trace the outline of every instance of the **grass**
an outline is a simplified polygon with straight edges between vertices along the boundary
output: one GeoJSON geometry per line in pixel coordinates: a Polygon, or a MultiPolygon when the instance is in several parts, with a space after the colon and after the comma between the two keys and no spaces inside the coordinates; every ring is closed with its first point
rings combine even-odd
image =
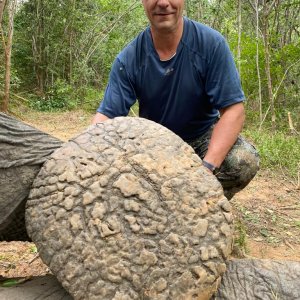
{"type": "Polygon", "coordinates": [[[260,202],[245,202],[244,204],[236,203],[234,205],[236,217],[235,230],[235,246],[241,250],[246,249],[247,243],[247,237],[253,238],[257,241],[263,241],[273,245],[284,242],[299,243],[299,227],[300,229],[299,213],[297,213],[297,205],[293,205],[296,198],[289,194],[292,198],[285,204],[279,203],[274,196],[270,199],[270,206],[266,206],[267,201],[259,203],[260,202]],[[288,207],[290,204],[291,209],[287,210],[281,209],[281,207],[288,207]]]}
{"type": "Polygon", "coordinates": [[[0,261],[4,261],[8,262],[13,261],[15,257],[13,255],[7,254],[0,254],[0,261]]]}
{"type": "Polygon", "coordinates": [[[283,132],[277,132],[273,134],[268,131],[260,131],[257,129],[246,129],[243,133],[246,137],[252,141],[258,150],[260,154],[261,162],[261,168],[264,169],[278,170],[282,171],[287,175],[291,177],[298,178],[300,169],[300,137],[283,132]]]}
{"type": "Polygon", "coordinates": [[[30,245],[29,252],[32,253],[36,254],[38,251],[36,246],[34,245],[32,245],[31,247],[30,245]]]}
{"type": "Polygon", "coordinates": [[[243,252],[246,253],[247,251],[247,238],[246,227],[244,223],[243,223],[241,219],[238,219],[235,223],[235,232],[234,245],[238,248],[243,252]]]}

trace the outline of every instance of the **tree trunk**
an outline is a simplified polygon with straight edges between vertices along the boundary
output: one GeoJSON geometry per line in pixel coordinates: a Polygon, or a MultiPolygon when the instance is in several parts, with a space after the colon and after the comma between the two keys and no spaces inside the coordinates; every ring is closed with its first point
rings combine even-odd
{"type": "Polygon", "coordinates": [[[258,0],[255,0],[255,5],[256,23],[256,65],[258,81],[258,91],[259,105],[259,109],[260,123],[261,125],[263,120],[262,103],[262,94],[261,79],[259,61],[259,4],[258,0]]]}
{"type": "Polygon", "coordinates": [[[238,69],[240,75],[241,73],[241,43],[242,25],[241,7],[241,0],[237,0],[237,17],[238,35],[238,40],[237,51],[237,55],[238,69]]]}
{"type": "Polygon", "coordinates": [[[41,0],[37,0],[36,3],[36,11],[35,11],[37,23],[35,32],[32,37],[32,50],[34,61],[34,68],[36,76],[37,84],[40,96],[43,96],[45,92],[45,82],[46,78],[45,73],[45,35],[46,37],[44,26],[44,2],[41,0]]]}
{"type": "MultiPolygon", "coordinates": [[[[2,26],[2,21],[5,7],[6,3],[6,0],[0,0],[0,36],[1,40],[5,41],[4,40],[2,26]]],[[[1,90],[0,97],[0,105],[4,102],[4,98],[2,98],[2,92],[1,90]]],[[[3,41],[3,47],[5,50],[5,44],[3,41]]],[[[1,110],[1,105],[0,108],[1,110]]]]}
{"type": "Polygon", "coordinates": [[[199,21],[199,23],[202,19],[203,18],[202,15],[203,10],[202,3],[201,1],[198,2],[197,17],[197,21],[199,21]]]}
{"type": "Polygon", "coordinates": [[[12,41],[13,37],[14,21],[14,16],[16,4],[16,0],[12,0],[8,2],[8,12],[9,16],[8,29],[6,45],[4,42],[5,60],[5,79],[4,94],[4,98],[2,104],[1,111],[6,112],[8,111],[9,100],[10,96],[10,91],[11,69],[11,61],[12,41]]]}
{"type": "Polygon", "coordinates": [[[275,110],[273,92],[271,73],[270,62],[270,57],[269,26],[269,11],[268,7],[267,2],[268,1],[264,0],[263,15],[263,22],[262,20],[263,26],[262,30],[263,32],[264,47],[265,57],[265,70],[267,78],[268,92],[269,101],[270,105],[272,122],[272,131],[275,132],[276,126],[276,121],[275,110]]]}
{"type": "Polygon", "coordinates": [[[6,0],[0,0],[0,25],[1,27],[3,16],[3,15],[6,3],[6,0]]]}

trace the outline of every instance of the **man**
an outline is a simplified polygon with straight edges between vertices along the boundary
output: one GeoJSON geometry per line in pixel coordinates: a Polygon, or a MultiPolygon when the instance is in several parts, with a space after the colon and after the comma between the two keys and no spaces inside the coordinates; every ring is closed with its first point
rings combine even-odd
{"type": "Polygon", "coordinates": [[[214,173],[223,186],[225,195],[230,199],[235,193],[247,185],[255,175],[258,169],[258,155],[254,148],[239,136],[245,118],[243,101],[244,97],[239,78],[229,47],[221,34],[206,26],[183,17],[184,0],[142,0],[146,14],[150,22],[150,26],[137,36],[117,57],[112,68],[108,85],[102,102],[93,121],[94,124],[119,116],[126,116],[131,106],[138,100],[140,116],[154,121],[163,125],[173,131],[191,145],[203,160],[203,164],[209,171],[214,173]]]}

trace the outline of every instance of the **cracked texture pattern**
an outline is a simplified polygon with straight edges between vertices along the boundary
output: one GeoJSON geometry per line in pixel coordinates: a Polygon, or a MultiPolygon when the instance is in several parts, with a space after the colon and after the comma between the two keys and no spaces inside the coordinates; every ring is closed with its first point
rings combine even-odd
{"type": "Polygon", "coordinates": [[[250,259],[240,259],[228,262],[226,272],[222,279],[222,282],[214,300],[230,300],[234,299],[245,300],[258,300],[256,299],[271,300],[279,299],[286,300],[300,300],[300,294],[299,282],[300,274],[300,262],[292,261],[285,261],[250,259]]]}
{"type": "Polygon", "coordinates": [[[223,194],[222,188],[217,179],[201,166],[201,160],[187,144],[169,130],[153,122],[139,118],[119,117],[91,127],[85,132],[56,150],[44,165],[34,182],[27,204],[26,214],[27,230],[33,241],[37,244],[41,257],[69,293],[76,299],[209,299],[219,285],[220,279],[226,268],[225,261],[231,251],[232,233],[232,223],[231,206],[223,194]]]}
{"type": "MultiPolygon", "coordinates": [[[[286,261],[276,261],[253,259],[234,259],[226,261],[227,269],[222,278],[222,281],[217,293],[212,299],[215,300],[273,300],[277,299],[288,300],[300,300],[299,282],[300,274],[300,262],[286,261]]],[[[73,300],[61,286],[53,275],[48,275],[44,277],[38,277],[32,278],[16,288],[15,286],[9,287],[0,287],[0,299],[19,300],[19,299],[26,300],[73,300]]]]}

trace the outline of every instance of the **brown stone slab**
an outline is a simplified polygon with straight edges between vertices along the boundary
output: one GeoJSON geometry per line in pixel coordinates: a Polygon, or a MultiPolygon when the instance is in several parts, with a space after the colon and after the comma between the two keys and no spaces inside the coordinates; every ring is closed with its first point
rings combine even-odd
{"type": "Polygon", "coordinates": [[[35,277],[21,284],[11,287],[0,287],[0,299],[3,300],[64,300],[72,300],[72,298],[61,286],[54,276],[49,275],[41,277],[35,277]]]}

